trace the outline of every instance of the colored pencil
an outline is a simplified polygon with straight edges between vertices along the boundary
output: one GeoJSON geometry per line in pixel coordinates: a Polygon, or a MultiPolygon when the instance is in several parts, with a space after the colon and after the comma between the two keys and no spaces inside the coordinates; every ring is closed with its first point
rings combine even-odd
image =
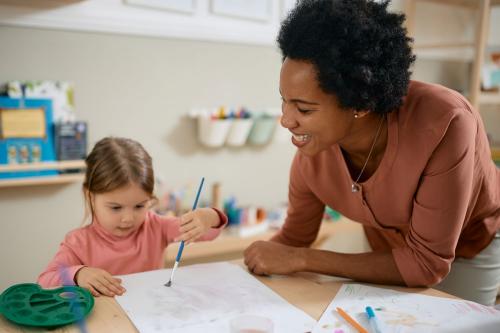
{"type": "Polygon", "coordinates": [[[336,308],[336,309],[339,314],[352,326],[360,333],[368,333],[368,331],[355,320],[348,314],[342,309],[339,307],[336,308]]]}

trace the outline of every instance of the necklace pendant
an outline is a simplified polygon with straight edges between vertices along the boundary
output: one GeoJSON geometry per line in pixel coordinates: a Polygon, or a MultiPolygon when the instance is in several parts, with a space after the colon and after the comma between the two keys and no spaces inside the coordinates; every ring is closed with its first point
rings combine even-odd
{"type": "Polygon", "coordinates": [[[361,186],[357,183],[352,183],[351,189],[352,193],[355,193],[360,191],[361,190],[361,186]]]}

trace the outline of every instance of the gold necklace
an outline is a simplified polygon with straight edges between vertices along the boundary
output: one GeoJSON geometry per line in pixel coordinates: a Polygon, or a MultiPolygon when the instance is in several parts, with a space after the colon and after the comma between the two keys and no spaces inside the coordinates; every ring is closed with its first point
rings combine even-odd
{"type": "Polygon", "coordinates": [[[381,118],[377,131],[371,146],[369,153],[361,170],[359,174],[354,182],[352,182],[351,189],[352,193],[355,193],[360,191],[361,190],[361,186],[358,182],[362,175],[365,169],[373,151],[376,143],[378,139],[382,125],[384,118],[385,120],[385,116],[384,114],[381,118]]]}

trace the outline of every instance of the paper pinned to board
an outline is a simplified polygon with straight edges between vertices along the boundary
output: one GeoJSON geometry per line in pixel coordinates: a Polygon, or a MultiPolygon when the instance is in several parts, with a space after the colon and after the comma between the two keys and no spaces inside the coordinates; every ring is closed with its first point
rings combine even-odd
{"type": "Polygon", "coordinates": [[[229,321],[238,316],[246,314],[265,316],[273,321],[275,333],[285,332],[290,333],[299,333],[310,332],[316,323],[314,319],[286,301],[239,266],[228,263],[213,263],[180,267],[176,273],[176,279],[171,288],[164,287],[165,282],[170,275],[171,269],[165,269],[121,276],[123,285],[127,290],[125,294],[115,298],[141,333],[160,332],[229,332],[229,321]]]}
{"type": "Polygon", "coordinates": [[[419,332],[453,332],[457,333],[464,332],[485,332],[498,333],[500,325],[500,312],[494,308],[481,305],[474,302],[408,293],[356,284],[343,284],[336,296],[325,311],[312,333],[319,333],[341,331],[346,332],[357,332],[338,315],[335,308],[340,307],[364,327],[368,329],[370,327],[365,310],[366,306],[371,306],[375,311],[377,317],[384,327],[383,333],[396,332],[400,333],[419,332]]]}

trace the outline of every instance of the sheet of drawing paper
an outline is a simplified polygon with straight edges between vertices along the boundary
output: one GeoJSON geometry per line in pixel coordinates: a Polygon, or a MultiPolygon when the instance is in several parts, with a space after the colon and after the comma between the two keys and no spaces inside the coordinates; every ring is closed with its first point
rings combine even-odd
{"type": "Polygon", "coordinates": [[[242,268],[236,265],[228,263],[212,263],[179,267],[175,273],[173,285],[165,288],[164,284],[169,280],[171,269],[165,269],[120,276],[127,291],[123,295],[116,298],[138,330],[142,333],[165,332],[229,332],[229,321],[238,316],[248,314],[265,316],[273,321],[275,333],[299,333],[310,332],[316,323],[314,319],[304,312],[293,306],[242,268]]]}
{"type": "Polygon", "coordinates": [[[356,284],[343,284],[336,296],[325,311],[312,333],[340,332],[347,333],[357,331],[353,328],[337,313],[336,308],[341,308],[368,330],[370,326],[365,311],[366,306],[371,306],[382,325],[383,333],[394,332],[402,333],[413,332],[445,332],[464,333],[477,332],[496,333],[500,332],[500,311],[469,301],[448,299],[411,293],[407,293],[356,284]]]}

